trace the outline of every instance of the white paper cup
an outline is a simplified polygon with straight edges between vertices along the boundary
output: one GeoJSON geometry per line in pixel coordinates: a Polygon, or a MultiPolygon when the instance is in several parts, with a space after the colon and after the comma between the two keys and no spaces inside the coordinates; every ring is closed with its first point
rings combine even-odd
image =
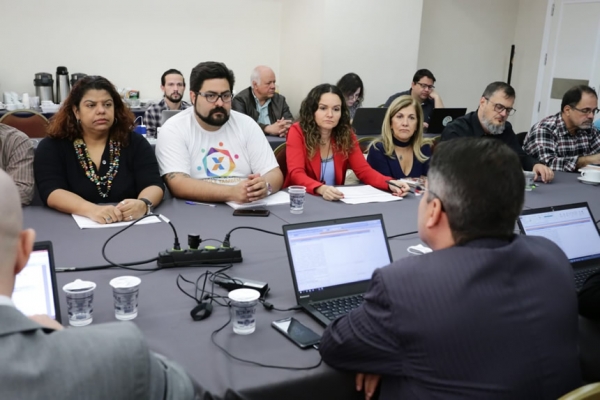
{"type": "Polygon", "coordinates": [[[119,320],[130,320],[136,318],[138,314],[138,305],[139,289],[141,282],[140,278],[133,276],[123,276],[112,279],[109,286],[113,287],[113,293],[115,312],[115,318],[119,320]]]}
{"type": "Polygon", "coordinates": [[[69,320],[69,324],[73,326],[85,326],[91,324],[93,320],[92,314],[93,312],[93,293],[96,286],[95,282],[83,281],[79,279],[63,286],[66,296],[69,320]]]}
{"type": "Polygon", "coordinates": [[[304,200],[305,202],[306,187],[302,186],[289,186],[288,190],[290,198],[290,212],[293,214],[302,214],[303,212],[304,200]]]}
{"type": "Polygon", "coordinates": [[[253,289],[244,289],[237,289],[229,292],[229,296],[233,313],[233,330],[236,334],[245,335],[253,333],[256,327],[256,309],[260,295],[260,293],[253,289]]]}

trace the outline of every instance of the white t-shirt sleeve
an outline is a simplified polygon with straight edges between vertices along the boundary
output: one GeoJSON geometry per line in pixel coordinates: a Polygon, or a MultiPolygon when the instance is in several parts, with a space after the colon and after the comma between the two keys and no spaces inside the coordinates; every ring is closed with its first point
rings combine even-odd
{"type": "Polygon", "coordinates": [[[179,117],[174,121],[175,116],[166,122],[162,127],[157,139],[155,152],[159,165],[160,175],[163,176],[168,173],[179,172],[190,174],[191,164],[190,155],[188,149],[188,142],[186,138],[189,134],[184,133],[184,127],[180,126],[183,121],[179,117]]]}
{"type": "Polygon", "coordinates": [[[245,116],[244,120],[244,135],[246,139],[246,144],[248,157],[252,173],[259,173],[263,175],[274,169],[280,167],[275,157],[273,150],[259,125],[249,117],[245,116]]]}

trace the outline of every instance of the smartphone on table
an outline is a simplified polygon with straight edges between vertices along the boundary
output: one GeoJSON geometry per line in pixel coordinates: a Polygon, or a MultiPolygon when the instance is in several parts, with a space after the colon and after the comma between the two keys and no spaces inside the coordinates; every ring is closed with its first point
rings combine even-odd
{"type": "Polygon", "coordinates": [[[265,209],[235,209],[233,213],[234,216],[251,216],[266,217],[270,215],[270,211],[265,209]]]}
{"type": "Polygon", "coordinates": [[[300,348],[305,349],[311,347],[320,343],[321,336],[316,333],[312,330],[304,325],[293,317],[277,320],[272,322],[272,326],[300,348]]]}

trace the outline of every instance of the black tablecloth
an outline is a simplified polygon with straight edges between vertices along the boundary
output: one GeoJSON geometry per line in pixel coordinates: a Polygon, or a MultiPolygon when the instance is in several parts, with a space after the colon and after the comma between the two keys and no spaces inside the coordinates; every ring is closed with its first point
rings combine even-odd
{"type": "MultiPolygon", "coordinates": [[[[200,384],[217,394],[222,394],[226,388],[232,388],[255,399],[300,399],[363,398],[354,391],[353,375],[336,371],[325,365],[307,372],[263,368],[232,360],[211,343],[210,334],[228,321],[228,310],[217,306],[210,318],[200,322],[193,322],[188,313],[196,303],[181,293],[174,284],[179,273],[193,281],[207,268],[176,268],[150,272],[136,272],[112,269],[58,273],[59,287],[78,278],[94,281],[97,285],[94,301],[94,323],[114,321],[112,291],[108,283],[114,276],[137,275],[142,279],[138,316],[134,321],[146,336],[151,348],[179,362],[200,384]]],[[[326,202],[319,197],[307,195],[304,214],[290,214],[288,205],[270,206],[271,214],[268,218],[246,217],[233,217],[231,207],[222,204],[215,207],[185,204],[182,200],[168,199],[155,210],[170,219],[177,229],[181,243],[185,245],[188,233],[199,233],[203,240],[212,239],[222,240],[227,232],[236,226],[252,226],[280,233],[283,224],[378,213],[383,215],[388,236],[417,230],[417,209],[420,198],[412,195],[402,201],[359,205],[326,202]]],[[[114,228],[79,230],[71,216],[41,207],[26,207],[24,213],[25,227],[34,227],[37,232],[37,240],[53,241],[57,268],[74,268],[106,265],[100,250],[105,240],[118,230],[114,228]]],[[[267,299],[278,308],[288,308],[295,304],[293,289],[283,238],[249,230],[237,230],[231,236],[231,245],[241,248],[244,260],[227,271],[230,275],[268,282],[271,290],[267,299]]],[[[268,311],[259,306],[256,332],[247,336],[235,335],[229,325],[215,339],[236,356],[263,363],[297,367],[314,365],[320,360],[316,350],[300,350],[269,326],[271,321],[292,315],[320,334],[323,328],[302,312],[286,312],[268,311]]],[[[170,227],[162,223],[133,227],[107,245],[107,254],[111,260],[122,263],[152,258],[160,251],[172,247],[173,237],[170,227]]],[[[557,173],[555,183],[543,184],[526,194],[526,208],[587,201],[598,219],[600,212],[600,187],[579,184],[576,174],[557,173]]],[[[410,256],[405,249],[420,242],[417,234],[389,240],[394,259],[410,256]]],[[[64,296],[60,288],[63,321],[68,321],[64,296]]],[[[220,287],[216,293],[227,294],[220,287]]]]}

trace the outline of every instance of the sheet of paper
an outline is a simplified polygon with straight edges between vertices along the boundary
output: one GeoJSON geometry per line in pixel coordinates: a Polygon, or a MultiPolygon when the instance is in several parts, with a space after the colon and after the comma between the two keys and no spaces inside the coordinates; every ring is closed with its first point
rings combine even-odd
{"type": "Polygon", "coordinates": [[[363,185],[359,186],[336,186],[336,188],[344,194],[344,198],[341,201],[348,204],[362,204],[376,202],[386,202],[402,200],[402,198],[380,190],[368,185],[363,185]]]}
{"type": "MultiPolygon", "coordinates": [[[[136,221],[126,222],[120,222],[109,224],[101,224],[94,221],[86,217],[72,214],[73,217],[80,229],[101,228],[121,228],[127,226],[131,224],[136,221]]],[[[162,221],[156,216],[152,216],[144,219],[135,225],[140,225],[158,223],[162,221]]]]}
{"type": "Polygon", "coordinates": [[[288,192],[283,190],[257,201],[249,203],[240,204],[232,202],[225,203],[234,209],[244,209],[260,207],[264,207],[274,205],[285,204],[289,204],[290,201],[288,192]]]}

